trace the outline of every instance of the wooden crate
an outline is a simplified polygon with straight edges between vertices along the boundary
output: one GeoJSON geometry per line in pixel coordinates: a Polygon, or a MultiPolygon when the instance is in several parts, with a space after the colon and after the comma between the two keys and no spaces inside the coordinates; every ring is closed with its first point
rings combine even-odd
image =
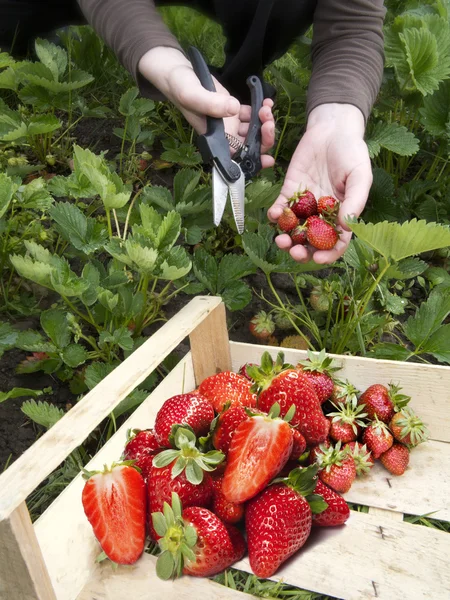
{"type": "MultiPolygon", "coordinates": [[[[198,297],[193,300],[106,378],[15,462],[0,478],[0,599],[5,600],[162,600],[193,600],[202,596],[209,599],[245,600],[246,594],[228,589],[206,579],[184,577],[174,582],[162,582],[156,577],[154,556],[144,555],[135,566],[112,568],[111,563],[95,564],[100,549],[82,509],[81,492],[84,483],[80,475],[68,486],[36,523],[32,524],[25,503],[27,497],[88,435],[134,387],[138,386],[185,337],[190,336],[191,351],[177,366],[88,464],[87,469],[99,468],[120,457],[129,427],[151,427],[158,410],[167,397],[192,389],[204,378],[220,370],[237,369],[244,361],[257,362],[266,348],[275,356],[279,349],[239,343],[230,343],[227,335],[224,306],[218,298],[198,297]]],[[[355,482],[346,497],[350,501],[369,506],[369,513],[352,512],[347,524],[338,528],[315,528],[304,548],[286,563],[273,579],[339,598],[355,600],[374,598],[389,600],[450,599],[450,535],[442,531],[403,522],[403,513],[418,515],[431,513],[437,519],[450,520],[450,368],[351,357],[335,356],[342,369],[340,376],[348,378],[361,390],[373,383],[399,382],[412,399],[412,405],[428,424],[432,440],[412,451],[410,469],[401,477],[393,477],[378,464],[368,476],[355,482]]],[[[294,363],[306,356],[302,351],[285,350],[286,360],[294,363]]],[[[252,572],[245,557],[235,567],[252,572]]]]}

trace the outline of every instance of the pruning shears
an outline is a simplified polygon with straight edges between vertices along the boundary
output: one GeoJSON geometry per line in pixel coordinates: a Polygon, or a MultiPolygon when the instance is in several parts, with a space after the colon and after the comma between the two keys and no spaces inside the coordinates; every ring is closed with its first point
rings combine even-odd
{"type": "MultiPolygon", "coordinates": [[[[212,163],[213,215],[214,225],[219,226],[229,195],[235,223],[239,233],[243,233],[244,227],[245,181],[255,176],[261,169],[261,124],[258,114],[264,99],[262,83],[258,76],[252,75],[246,80],[251,93],[251,118],[247,135],[243,144],[238,140],[225,132],[223,119],[206,116],[207,130],[205,134],[198,136],[197,143],[204,162],[212,163]],[[236,150],[232,159],[230,155],[230,146],[236,150]]],[[[194,70],[203,87],[212,92],[216,91],[210,71],[202,55],[197,48],[191,46],[187,51],[194,70]]]]}

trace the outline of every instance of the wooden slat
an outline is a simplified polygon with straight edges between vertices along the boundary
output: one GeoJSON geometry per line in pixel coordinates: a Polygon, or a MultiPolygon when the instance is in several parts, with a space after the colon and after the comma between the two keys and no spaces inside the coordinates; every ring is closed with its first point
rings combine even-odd
{"type": "MultiPolygon", "coordinates": [[[[448,566],[448,557],[450,550],[450,537],[448,533],[417,525],[392,520],[383,516],[354,512],[345,526],[335,528],[314,528],[304,547],[291,559],[280,568],[273,580],[277,580],[309,590],[347,600],[448,600],[450,587],[450,570],[448,566]]],[[[251,573],[247,557],[234,566],[251,573]]]]}
{"type": "MultiPolygon", "coordinates": [[[[91,527],[84,514],[81,502],[81,495],[84,482],[80,474],[60,495],[34,525],[37,537],[57,595],[58,600],[74,600],[90,575],[96,567],[95,560],[100,551],[100,547],[94,537],[91,527]]],[[[126,442],[127,430],[136,428],[143,429],[152,427],[157,412],[166,399],[181,392],[182,381],[186,391],[194,389],[195,383],[191,357],[188,355],[183,359],[139,407],[87,465],[87,470],[95,470],[120,458],[126,442]]]]}
{"type": "Polygon", "coordinates": [[[231,359],[229,341],[227,329],[225,307],[222,303],[209,314],[209,316],[190,334],[190,341],[192,357],[197,385],[207,377],[221,371],[231,370],[231,359]]]}
{"type": "Polygon", "coordinates": [[[255,596],[236,591],[206,579],[190,577],[183,577],[174,581],[162,581],[155,575],[155,568],[156,558],[145,554],[134,567],[119,567],[115,569],[109,564],[104,564],[98,569],[77,598],[77,600],[177,600],[196,600],[202,598],[206,600],[249,600],[255,596]]]}
{"type": "Polygon", "coordinates": [[[0,522],[0,598],[7,600],[57,600],[35,535],[26,504],[22,503],[8,518],[0,522]]]}
{"type": "Polygon", "coordinates": [[[397,512],[390,510],[382,509],[374,507],[370,507],[369,510],[369,514],[383,517],[396,521],[403,521],[403,515],[401,512],[397,512]]]}
{"type": "Polygon", "coordinates": [[[104,379],[44,435],[35,442],[0,478],[0,520],[6,518],[70,453],[85,440],[88,435],[113,409],[124,398],[157,367],[166,356],[213,310],[222,303],[219,297],[196,297],[110,374],[104,379]]]}
{"type": "MultiPolygon", "coordinates": [[[[378,360],[358,357],[344,357],[330,354],[335,360],[337,365],[342,365],[342,370],[337,372],[337,377],[350,380],[360,391],[364,391],[370,384],[379,383],[386,385],[391,382],[398,383],[402,386],[402,392],[411,396],[411,405],[428,426],[431,439],[450,443],[450,367],[412,363],[406,363],[399,361],[378,360]]],[[[233,370],[238,370],[241,365],[246,362],[258,362],[263,352],[267,350],[275,357],[280,349],[266,346],[256,346],[251,344],[230,342],[233,370]]],[[[295,363],[299,360],[305,359],[308,355],[304,351],[284,349],[286,362],[295,363]]]]}

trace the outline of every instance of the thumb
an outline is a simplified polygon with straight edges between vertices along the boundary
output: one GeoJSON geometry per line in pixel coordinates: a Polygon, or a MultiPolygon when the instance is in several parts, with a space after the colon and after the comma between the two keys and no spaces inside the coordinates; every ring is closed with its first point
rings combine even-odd
{"type": "MultiPolygon", "coordinates": [[[[230,95],[225,89],[215,92],[210,92],[203,87],[193,71],[191,70],[190,76],[184,78],[180,78],[179,84],[174,91],[174,101],[182,108],[193,112],[203,116],[210,116],[220,118],[233,116],[238,114],[240,110],[240,104],[238,100],[230,95]]],[[[216,86],[220,85],[215,81],[216,86]]]]}
{"type": "Polygon", "coordinates": [[[373,177],[370,162],[368,164],[364,163],[357,166],[348,176],[345,185],[345,196],[340,208],[338,217],[340,225],[344,230],[349,231],[349,227],[346,223],[346,218],[353,216],[358,217],[363,212],[372,185],[373,177]]]}

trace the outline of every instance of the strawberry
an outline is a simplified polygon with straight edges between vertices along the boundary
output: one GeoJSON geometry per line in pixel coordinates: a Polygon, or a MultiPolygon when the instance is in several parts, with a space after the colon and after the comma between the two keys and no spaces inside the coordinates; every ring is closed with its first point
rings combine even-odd
{"type": "Polygon", "coordinates": [[[338,526],[344,524],[348,519],[350,515],[350,510],[348,505],[342,496],[326,485],[319,479],[316,484],[315,493],[323,497],[328,506],[324,511],[318,514],[313,514],[313,525],[324,526],[338,526]]]}
{"type": "Polygon", "coordinates": [[[306,450],[306,441],[303,435],[296,429],[292,429],[293,435],[293,444],[291,453],[289,459],[295,461],[299,459],[303,455],[306,450]]]}
{"type": "Polygon", "coordinates": [[[413,412],[411,408],[405,406],[401,411],[394,414],[389,424],[389,427],[395,439],[400,442],[408,446],[413,447],[427,440],[427,430],[421,419],[413,412]]]}
{"type": "Polygon", "coordinates": [[[334,381],[334,387],[333,392],[330,399],[334,404],[340,404],[348,402],[352,403],[356,400],[357,401],[358,390],[347,380],[343,381],[334,381]]]}
{"type": "Polygon", "coordinates": [[[242,520],[244,516],[244,504],[239,504],[227,501],[222,491],[223,476],[212,478],[213,494],[213,498],[212,511],[225,523],[234,524],[242,520]]]}
{"type": "Polygon", "coordinates": [[[294,213],[289,207],[285,207],[282,213],[277,222],[279,230],[282,232],[289,232],[299,225],[299,220],[294,213]]]}
{"type": "Polygon", "coordinates": [[[152,429],[144,430],[140,430],[136,429],[128,434],[132,434],[127,443],[124,450],[123,457],[126,460],[133,460],[135,461],[134,465],[140,469],[145,481],[147,480],[148,475],[148,471],[152,463],[153,457],[162,450],[153,430],[152,429]]]}
{"type": "Polygon", "coordinates": [[[365,404],[365,411],[368,415],[369,419],[373,419],[376,416],[385,423],[389,423],[395,412],[406,406],[411,397],[398,393],[401,388],[390,384],[388,388],[380,384],[374,384],[365,390],[359,399],[359,404],[365,404]]]}
{"type": "Polygon", "coordinates": [[[308,445],[318,444],[327,438],[330,424],[323,414],[319,400],[313,387],[304,374],[297,369],[289,368],[283,364],[284,356],[280,351],[274,364],[269,353],[265,351],[261,360],[261,368],[250,368],[250,373],[255,381],[255,388],[259,390],[258,401],[258,408],[264,412],[268,412],[275,403],[279,404],[281,410],[280,414],[283,418],[294,404],[295,412],[290,422],[292,426],[296,427],[305,438],[308,445]]]}
{"type": "Polygon", "coordinates": [[[246,526],[249,560],[253,572],[257,577],[266,578],[271,577],[285,561],[303,546],[310,534],[312,523],[312,510],[319,511],[325,508],[326,504],[321,497],[313,494],[316,483],[317,466],[311,466],[304,469],[295,469],[285,478],[264,489],[259,495],[249,501],[246,510],[246,526]]]}
{"type": "Polygon", "coordinates": [[[225,371],[206,378],[200,385],[198,389],[199,393],[212,404],[216,412],[221,412],[228,401],[232,406],[236,404],[249,407],[256,407],[256,396],[250,390],[252,384],[248,379],[236,373],[228,371],[225,371]]]}
{"type": "Polygon", "coordinates": [[[269,415],[255,415],[242,422],[237,428],[233,436],[229,450],[222,488],[223,494],[228,501],[236,503],[242,503],[253,497],[265,487],[274,476],[281,470],[288,460],[292,450],[293,442],[293,431],[287,422],[278,417],[280,406],[275,404],[269,415]]]}
{"type": "Polygon", "coordinates": [[[307,234],[307,239],[310,244],[317,249],[322,250],[329,250],[333,248],[339,239],[339,235],[335,227],[318,216],[311,216],[306,220],[307,234]]]}
{"type": "Polygon", "coordinates": [[[318,214],[334,220],[336,218],[339,208],[339,204],[340,204],[338,200],[331,196],[323,196],[318,199],[317,204],[317,208],[318,214]]]}
{"type": "Polygon", "coordinates": [[[341,368],[332,366],[332,359],[326,356],[325,350],[323,348],[317,355],[309,350],[307,351],[308,359],[304,361],[300,361],[297,366],[312,384],[316,392],[321,404],[330,398],[334,390],[334,380],[331,374],[341,368]]]}
{"type": "Polygon", "coordinates": [[[409,450],[405,445],[398,443],[394,443],[389,449],[380,456],[380,460],[385,468],[391,473],[398,476],[402,475],[405,471],[409,463],[409,450]]]}
{"type": "Polygon", "coordinates": [[[156,437],[162,446],[171,447],[170,438],[174,425],[180,424],[189,426],[197,436],[205,435],[209,430],[211,423],[214,418],[214,409],[209,401],[196,394],[189,393],[175,396],[170,398],[164,402],[157,414],[154,427],[156,437]]]}
{"type": "Polygon", "coordinates": [[[87,480],[82,492],[82,502],[84,510],[102,549],[111,561],[120,564],[134,564],[143,553],[146,535],[146,496],[144,479],[136,469],[124,463],[114,463],[109,469],[105,467],[105,471],[84,472],[84,476],[87,480]]]}
{"type": "Polygon", "coordinates": [[[337,442],[335,446],[324,450],[316,456],[320,469],[319,476],[322,481],[337,492],[346,493],[350,488],[356,476],[356,469],[354,460],[347,450],[341,448],[341,442],[337,442]]]}
{"type": "Polygon", "coordinates": [[[289,199],[289,204],[291,209],[298,218],[302,219],[306,219],[310,216],[318,214],[318,209],[316,199],[313,193],[308,190],[304,190],[304,191],[296,193],[293,197],[289,199]]]}
{"type": "Polygon", "coordinates": [[[260,311],[251,319],[249,325],[249,329],[251,334],[258,339],[262,340],[266,340],[272,335],[275,330],[275,324],[271,315],[266,313],[265,311],[260,311]]]}
{"type": "Polygon", "coordinates": [[[304,226],[300,225],[296,226],[293,230],[289,232],[291,238],[294,245],[298,244],[305,245],[307,244],[306,229],[304,226]]]}
{"type": "Polygon", "coordinates": [[[243,407],[239,405],[235,405],[224,411],[218,418],[217,423],[212,436],[213,447],[221,451],[225,454],[227,454],[231,443],[232,438],[236,429],[241,423],[249,418],[243,407]]]}
{"type": "Polygon", "coordinates": [[[329,434],[332,439],[344,443],[355,441],[360,433],[365,424],[362,419],[368,415],[363,412],[365,406],[357,404],[357,399],[355,396],[352,401],[339,405],[333,405],[337,410],[328,414],[328,416],[331,420],[330,432],[329,434]]]}
{"type": "Polygon", "coordinates": [[[370,471],[374,464],[374,459],[373,459],[371,451],[368,450],[366,445],[363,445],[357,442],[353,441],[345,445],[343,449],[348,449],[350,456],[352,456],[355,462],[356,472],[356,476],[362,475],[370,471]]]}
{"type": "Polygon", "coordinates": [[[196,506],[183,508],[180,499],[177,494],[172,494],[172,506],[165,502],[163,508],[164,512],[152,512],[152,521],[154,529],[158,534],[161,553],[157,560],[156,571],[158,576],[165,580],[178,577],[182,574],[205,577],[210,577],[222,571],[241,558],[245,551],[245,542],[240,532],[232,526],[226,526],[219,518],[206,508],[196,506]]]}
{"type": "Polygon", "coordinates": [[[253,382],[252,378],[249,375],[247,371],[248,367],[255,366],[257,366],[256,363],[245,363],[245,364],[241,366],[238,372],[238,374],[239,374],[247,379],[252,382],[253,382]]]}
{"type": "Polygon", "coordinates": [[[393,437],[386,424],[375,416],[375,420],[368,425],[363,435],[363,441],[371,452],[374,459],[379,458],[381,454],[387,451],[393,445],[393,437]]]}
{"type": "Polygon", "coordinates": [[[320,285],[312,287],[311,293],[309,297],[309,301],[314,311],[321,312],[328,312],[330,305],[330,295],[325,292],[320,285]]]}
{"type": "Polygon", "coordinates": [[[309,463],[312,464],[316,462],[318,462],[318,455],[323,453],[326,449],[330,448],[331,444],[330,439],[326,438],[323,442],[310,448],[309,459],[309,463]]]}

